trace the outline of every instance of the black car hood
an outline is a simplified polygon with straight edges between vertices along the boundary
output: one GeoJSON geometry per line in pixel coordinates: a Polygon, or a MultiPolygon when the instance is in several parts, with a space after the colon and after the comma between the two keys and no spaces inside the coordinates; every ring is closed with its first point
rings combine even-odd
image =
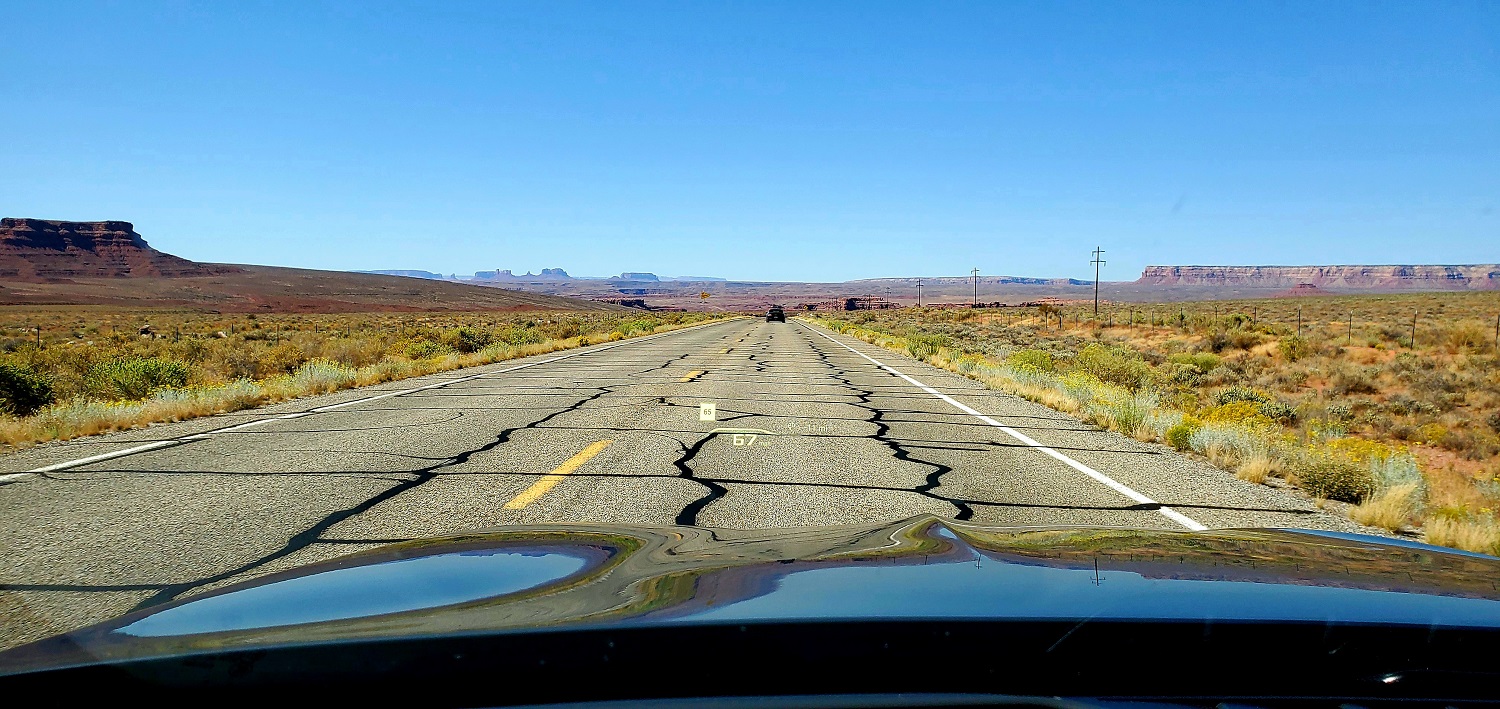
{"type": "Polygon", "coordinates": [[[999,528],[923,516],[885,525],[750,532],[698,528],[574,524],[516,527],[397,544],[265,577],[135,613],[0,654],[0,673],[202,652],[374,639],[600,628],[808,621],[936,619],[1282,621],[1500,628],[1500,558],[1372,537],[1291,530],[1234,530],[1190,533],[1084,528],[999,528]]]}

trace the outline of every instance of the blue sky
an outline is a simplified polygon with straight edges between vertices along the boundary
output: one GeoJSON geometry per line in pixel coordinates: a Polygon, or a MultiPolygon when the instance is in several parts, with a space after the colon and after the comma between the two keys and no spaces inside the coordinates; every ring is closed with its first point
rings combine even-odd
{"type": "Polygon", "coordinates": [[[784,280],[982,273],[1086,277],[1091,247],[1107,249],[1105,279],[1131,280],[1145,264],[1485,263],[1500,258],[1500,2],[602,3],[77,3],[8,1],[1,7],[0,216],[128,220],[156,247],[193,259],[334,269],[414,268],[466,274],[480,269],[561,267],[584,276],[630,271],[784,280]]]}

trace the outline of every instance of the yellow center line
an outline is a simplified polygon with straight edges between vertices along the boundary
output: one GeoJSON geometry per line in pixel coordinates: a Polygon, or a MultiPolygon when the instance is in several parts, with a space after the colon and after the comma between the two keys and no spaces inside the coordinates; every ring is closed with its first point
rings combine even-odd
{"type": "Polygon", "coordinates": [[[682,382],[689,382],[705,373],[704,370],[692,370],[677,381],[682,382]]]}
{"type": "Polygon", "coordinates": [[[601,452],[613,442],[609,440],[602,440],[592,443],[546,475],[537,480],[534,484],[504,505],[504,509],[520,510],[540,498],[562,481],[563,477],[573,472],[601,452]]]}

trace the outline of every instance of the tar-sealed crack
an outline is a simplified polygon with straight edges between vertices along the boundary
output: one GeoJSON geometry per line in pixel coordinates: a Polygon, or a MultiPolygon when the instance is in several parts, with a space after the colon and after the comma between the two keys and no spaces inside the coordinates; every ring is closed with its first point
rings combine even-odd
{"type": "Polygon", "coordinates": [[[675,522],[680,525],[696,525],[698,515],[705,507],[728,493],[728,489],[712,479],[708,479],[696,477],[690,463],[713,436],[704,436],[690,446],[682,444],[682,453],[672,464],[678,469],[680,478],[693,481],[707,488],[710,492],[687,505],[678,513],[675,522]]]}
{"type": "Polygon", "coordinates": [[[813,350],[821,362],[830,369],[830,376],[854,392],[859,402],[857,406],[869,412],[866,422],[876,425],[876,432],[866,437],[881,443],[889,448],[895,459],[932,467],[933,471],[927,474],[924,484],[910,488],[912,492],[953,505],[958,510],[954,518],[958,520],[972,519],[973,511],[965,502],[932,492],[940,486],[942,476],[953,470],[950,466],[912,456],[905,446],[898,440],[888,436],[891,427],[883,421],[884,412],[870,403],[874,392],[854,384],[843,369],[831,361],[826,353],[809,338],[814,345],[813,350]]]}
{"type": "Polygon", "coordinates": [[[648,368],[635,373],[638,375],[654,371],[666,369],[671,366],[688,358],[691,353],[685,353],[674,358],[667,359],[662,365],[648,368]]]}

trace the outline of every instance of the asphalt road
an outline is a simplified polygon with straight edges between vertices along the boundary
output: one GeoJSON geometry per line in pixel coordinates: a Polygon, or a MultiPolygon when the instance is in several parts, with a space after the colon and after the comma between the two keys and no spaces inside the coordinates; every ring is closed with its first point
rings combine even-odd
{"type": "Polygon", "coordinates": [[[924,513],[1005,525],[1101,525],[1172,529],[1262,526],[1360,530],[1288,493],[1248,483],[1159,445],[1136,442],[903,356],[804,324],[738,319],[665,334],[311,398],[260,409],[36,448],[0,458],[0,472],[18,473],[52,467],[47,473],[0,476],[0,647],[7,647],[225,584],[390,542],[514,523],[584,521],[760,528],[893,520],[924,513]],[[716,405],[715,421],[701,420],[705,401],[716,405]]]}

